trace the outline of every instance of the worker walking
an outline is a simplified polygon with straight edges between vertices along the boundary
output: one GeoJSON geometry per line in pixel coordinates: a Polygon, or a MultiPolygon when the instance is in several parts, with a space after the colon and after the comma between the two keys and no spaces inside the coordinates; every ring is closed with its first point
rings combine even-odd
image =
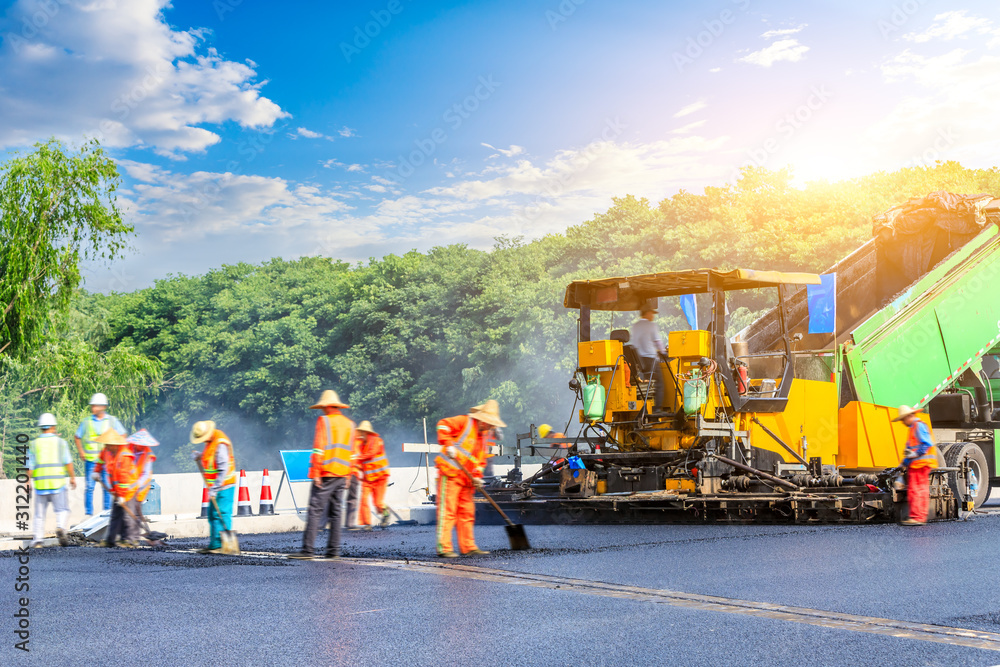
{"type": "Polygon", "coordinates": [[[76,486],[73,466],[68,443],[56,433],[57,421],[52,413],[43,413],[37,423],[42,432],[29,444],[27,462],[35,493],[35,510],[33,526],[34,538],[31,547],[41,547],[48,504],[53,505],[57,526],[56,533],[61,546],[68,546],[66,531],[69,516],[67,480],[70,488],[75,490],[76,486]]]}
{"type": "Polygon", "coordinates": [[[371,529],[372,525],[370,509],[373,503],[379,515],[381,526],[388,525],[389,511],[383,502],[390,474],[389,464],[382,438],[374,431],[370,421],[364,420],[356,429],[361,442],[359,463],[363,473],[363,488],[359,516],[359,523],[362,528],[371,529]]]}
{"type": "MultiPolygon", "coordinates": [[[[75,434],[75,443],[79,454],[84,463],[84,472],[86,480],[85,493],[85,513],[88,517],[93,515],[93,494],[96,484],[92,474],[97,465],[103,446],[97,442],[97,438],[110,429],[122,434],[127,431],[116,417],[107,414],[108,400],[104,393],[95,393],[90,400],[91,416],[81,422],[75,434]]],[[[110,488],[107,483],[104,488],[103,499],[103,510],[111,509],[111,499],[110,488]]]]}
{"type": "Polygon", "coordinates": [[[216,422],[209,420],[196,422],[193,426],[190,435],[190,442],[195,445],[204,444],[203,450],[193,452],[193,457],[199,465],[209,496],[208,519],[210,527],[210,537],[208,546],[198,551],[203,554],[222,554],[222,532],[232,530],[233,503],[237,480],[233,445],[225,433],[216,428],[216,422]]]}
{"type": "Polygon", "coordinates": [[[135,496],[138,485],[139,473],[136,465],[134,452],[128,445],[125,435],[110,428],[97,438],[97,442],[103,445],[109,454],[108,475],[111,485],[110,493],[114,499],[104,545],[108,547],[116,547],[121,537],[123,546],[136,546],[139,529],[135,516],[135,496]]]}
{"type": "Polygon", "coordinates": [[[929,472],[937,467],[937,449],[926,424],[917,415],[921,410],[902,404],[894,421],[902,421],[909,429],[904,458],[901,464],[906,470],[907,499],[909,506],[909,518],[901,523],[906,526],[924,525],[928,519],[929,497],[929,472]]]}
{"type": "Polygon", "coordinates": [[[333,390],[324,390],[320,400],[310,408],[322,410],[323,414],[317,419],[314,437],[314,444],[308,476],[312,481],[307,521],[303,536],[303,545],[301,551],[289,557],[296,559],[313,559],[315,539],[319,528],[329,520],[330,528],[328,542],[324,558],[328,559],[339,558],[342,523],[342,496],[348,478],[352,473],[352,459],[355,437],[355,424],[340,412],[348,407],[333,390]]]}
{"type": "Polygon", "coordinates": [[[634,323],[631,329],[629,340],[636,350],[641,366],[639,370],[642,379],[646,381],[652,380],[652,385],[654,389],[654,412],[662,409],[664,397],[664,381],[659,358],[661,354],[665,354],[666,350],[657,326],[653,320],[658,312],[654,301],[646,301],[640,311],[641,318],[634,323]]]}
{"type": "Polygon", "coordinates": [[[483,472],[489,455],[488,444],[493,430],[506,425],[500,418],[498,404],[494,399],[487,402],[470,410],[469,414],[444,419],[438,422],[437,433],[443,456],[438,456],[435,463],[439,471],[437,501],[437,553],[440,557],[453,558],[458,556],[453,547],[452,531],[457,529],[458,545],[463,555],[484,555],[489,552],[477,548],[474,537],[475,510],[473,497],[476,488],[481,488],[483,472]]]}

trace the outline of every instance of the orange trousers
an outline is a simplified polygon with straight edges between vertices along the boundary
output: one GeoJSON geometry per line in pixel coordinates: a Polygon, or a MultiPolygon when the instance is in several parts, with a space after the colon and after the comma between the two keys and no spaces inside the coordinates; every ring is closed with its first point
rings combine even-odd
{"type": "Polygon", "coordinates": [[[438,554],[454,551],[452,539],[452,531],[457,528],[458,543],[461,554],[477,549],[474,537],[475,507],[473,499],[475,488],[467,483],[460,483],[458,479],[440,475],[438,481],[437,508],[437,550],[438,554]]]}
{"type": "Polygon", "coordinates": [[[361,504],[359,510],[359,526],[365,526],[372,525],[370,509],[373,504],[380,515],[385,509],[384,498],[388,483],[388,476],[383,478],[372,482],[363,481],[361,504]]]}
{"type": "Polygon", "coordinates": [[[929,502],[929,481],[930,467],[911,469],[906,472],[907,495],[909,506],[909,519],[921,522],[926,522],[928,518],[929,502]]]}

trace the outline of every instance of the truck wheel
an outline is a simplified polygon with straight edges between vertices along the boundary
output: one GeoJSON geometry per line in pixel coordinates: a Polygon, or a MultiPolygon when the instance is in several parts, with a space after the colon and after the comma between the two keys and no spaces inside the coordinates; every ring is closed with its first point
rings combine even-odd
{"type": "Polygon", "coordinates": [[[947,467],[960,467],[963,461],[967,460],[972,475],[974,475],[974,480],[960,480],[957,473],[948,473],[948,481],[953,493],[961,503],[967,491],[966,486],[972,484],[976,488],[971,493],[976,508],[980,507],[989,498],[991,490],[988,464],[983,450],[975,444],[969,443],[957,443],[945,449],[944,456],[947,467]]]}

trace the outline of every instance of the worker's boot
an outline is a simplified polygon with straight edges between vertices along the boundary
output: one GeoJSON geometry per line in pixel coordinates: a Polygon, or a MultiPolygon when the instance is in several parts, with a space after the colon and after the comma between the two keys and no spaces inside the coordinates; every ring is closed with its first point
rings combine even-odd
{"type": "Polygon", "coordinates": [[[488,551],[477,548],[464,553],[463,556],[483,556],[488,555],[492,552],[488,551]]]}
{"type": "Polygon", "coordinates": [[[286,557],[290,559],[303,560],[312,560],[316,556],[311,552],[307,552],[303,550],[289,555],[286,557]]]}
{"type": "Polygon", "coordinates": [[[438,554],[438,557],[443,558],[458,558],[459,554],[453,551],[443,552],[438,554]]]}
{"type": "Polygon", "coordinates": [[[380,524],[383,529],[389,525],[390,518],[390,514],[387,508],[382,511],[381,521],[380,524]]]}
{"type": "Polygon", "coordinates": [[[60,546],[65,547],[69,545],[69,541],[67,536],[65,530],[61,529],[57,529],[56,533],[60,546]]]}
{"type": "Polygon", "coordinates": [[[43,542],[40,540],[34,540],[30,545],[31,548],[40,548],[43,546],[43,542]]]}
{"type": "Polygon", "coordinates": [[[340,559],[341,555],[337,552],[331,552],[327,551],[324,555],[315,557],[314,560],[325,561],[335,561],[340,559]]]}

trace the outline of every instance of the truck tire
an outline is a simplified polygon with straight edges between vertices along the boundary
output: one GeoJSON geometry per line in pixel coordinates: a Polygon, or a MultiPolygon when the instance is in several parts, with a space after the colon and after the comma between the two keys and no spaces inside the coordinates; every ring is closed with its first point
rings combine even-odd
{"type": "MultiPolygon", "coordinates": [[[[974,505],[978,509],[989,497],[991,492],[989,466],[984,451],[974,443],[956,443],[944,449],[944,455],[946,466],[951,467],[960,467],[963,461],[967,459],[971,472],[975,474],[977,488],[973,497],[974,505]]],[[[967,482],[960,480],[957,473],[948,473],[948,481],[953,493],[960,502],[964,499],[967,482]]]]}

